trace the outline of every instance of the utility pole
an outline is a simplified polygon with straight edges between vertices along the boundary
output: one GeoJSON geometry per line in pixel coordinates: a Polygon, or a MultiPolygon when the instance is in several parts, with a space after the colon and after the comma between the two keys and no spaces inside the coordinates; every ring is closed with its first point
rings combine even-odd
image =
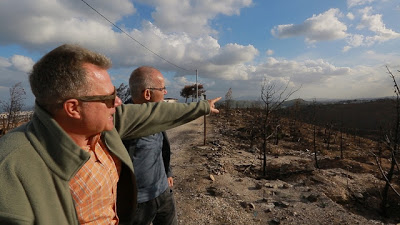
{"type": "MultiPolygon", "coordinates": [[[[204,115],[204,144],[202,145],[206,145],[206,137],[207,133],[206,122],[207,122],[206,115],[204,115]]],[[[206,100],[206,95],[204,95],[204,100],[206,100]]]]}
{"type": "Polygon", "coordinates": [[[198,102],[198,71],[196,68],[196,102],[198,102]]]}

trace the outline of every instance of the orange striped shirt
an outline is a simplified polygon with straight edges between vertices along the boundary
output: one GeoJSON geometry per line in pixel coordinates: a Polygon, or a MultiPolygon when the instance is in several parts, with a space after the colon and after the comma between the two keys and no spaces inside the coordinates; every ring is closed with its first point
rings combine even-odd
{"type": "Polygon", "coordinates": [[[80,224],[102,224],[107,225],[114,224],[118,224],[119,220],[116,213],[116,207],[117,185],[121,168],[121,161],[110,153],[100,139],[100,134],[99,136],[94,137],[91,145],[82,148],[90,153],[90,158],[77,173],[72,179],[69,184],[72,195],[75,201],[75,206],[80,224]]]}

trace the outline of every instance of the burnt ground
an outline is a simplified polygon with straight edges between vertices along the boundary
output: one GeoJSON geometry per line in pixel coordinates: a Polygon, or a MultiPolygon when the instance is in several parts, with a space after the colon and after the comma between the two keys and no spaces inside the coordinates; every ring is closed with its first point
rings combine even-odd
{"type": "MultiPolygon", "coordinates": [[[[313,126],[297,122],[297,132],[295,136],[291,135],[293,129],[286,128],[293,122],[281,120],[282,126],[281,136],[278,145],[268,144],[266,163],[266,176],[263,175],[263,166],[262,142],[256,137],[249,136],[248,119],[248,112],[238,110],[218,115],[207,116],[206,144],[204,146],[204,119],[200,118],[188,124],[167,131],[172,145],[172,163],[174,175],[174,190],[178,213],[179,225],[202,224],[395,224],[400,223],[400,198],[390,190],[390,201],[387,207],[389,217],[382,217],[380,213],[381,194],[384,183],[376,162],[371,153],[382,149],[382,145],[371,140],[351,135],[343,134],[343,160],[341,157],[338,133],[332,133],[329,150],[327,150],[326,138],[321,137],[322,128],[318,128],[319,135],[316,142],[319,169],[315,165],[312,142],[313,126]]],[[[387,169],[390,161],[382,157],[381,164],[387,169]]],[[[400,189],[397,182],[396,189],[400,189]]],[[[383,151],[382,155],[388,154],[383,151]]]]}

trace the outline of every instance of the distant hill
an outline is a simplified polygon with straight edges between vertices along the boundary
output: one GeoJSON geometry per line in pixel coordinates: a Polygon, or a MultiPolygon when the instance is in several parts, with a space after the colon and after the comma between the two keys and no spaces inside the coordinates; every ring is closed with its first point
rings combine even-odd
{"type": "Polygon", "coordinates": [[[305,101],[304,99],[299,98],[295,99],[286,101],[282,104],[282,107],[291,107],[295,105],[303,106],[312,104],[314,102],[310,101],[305,101]]]}
{"type": "MultiPolygon", "coordinates": [[[[282,108],[290,107],[296,105],[296,104],[300,106],[312,105],[315,100],[315,103],[324,105],[327,104],[357,104],[370,102],[384,100],[393,100],[396,98],[394,97],[380,97],[378,98],[370,98],[348,99],[329,99],[325,98],[307,99],[298,98],[285,101],[282,105],[282,108]]],[[[265,104],[260,100],[254,100],[238,99],[234,99],[236,100],[231,100],[231,107],[234,108],[244,108],[257,107],[261,107],[265,104]]],[[[222,101],[217,102],[217,106],[225,105],[225,100],[220,100],[222,101]]]]}
{"type": "Polygon", "coordinates": [[[323,126],[327,124],[332,124],[335,129],[344,129],[348,132],[352,133],[356,132],[357,134],[377,137],[381,137],[385,134],[387,134],[389,129],[391,129],[395,120],[396,114],[395,100],[388,98],[384,99],[366,100],[347,100],[328,104],[324,103],[316,103],[315,105],[305,104],[297,109],[293,107],[288,107],[279,112],[283,115],[309,123],[316,123],[319,125],[323,126]],[[315,120],[313,116],[315,113],[315,120]]]}
{"type": "MultiPolygon", "coordinates": [[[[345,132],[382,140],[384,135],[388,133],[394,123],[396,115],[395,101],[395,97],[387,97],[383,98],[368,98],[348,100],[315,100],[305,100],[300,98],[289,100],[282,104],[282,108],[278,114],[308,123],[315,123],[321,126],[325,126],[330,123],[336,130],[343,129],[345,132]],[[315,112],[315,120],[313,117],[315,112]]],[[[240,100],[232,100],[231,108],[261,108],[265,105],[262,101],[240,100]]],[[[225,101],[221,101],[217,107],[221,108],[224,107],[225,101]]]]}

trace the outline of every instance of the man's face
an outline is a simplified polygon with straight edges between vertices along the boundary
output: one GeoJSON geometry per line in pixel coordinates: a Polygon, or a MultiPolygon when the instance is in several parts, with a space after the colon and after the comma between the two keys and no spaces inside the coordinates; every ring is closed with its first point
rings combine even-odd
{"type": "MultiPolygon", "coordinates": [[[[82,107],[82,125],[84,130],[88,132],[87,135],[93,135],[99,133],[103,131],[112,130],[114,126],[113,121],[113,116],[116,107],[122,104],[121,99],[116,97],[114,105],[108,105],[104,102],[90,102],[92,101],[85,102],[81,101],[82,107]]],[[[112,95],[115,90],[107,70],[103,69],[92,64],[84,64],[83,68],[84,67],[87,72],[88,76],[89,90],[88,96],[107,95],[112,95]]]]}
{"type": "Polygon", "coordinates": [[[151,90],[151,97],[149,101],[152,102],[159,102],[164,100],[164,94],[165,96],[167,94],[167,90],[162,88],[165,88],[165,82],[163,77],[161,73],[153,77],[153,86],[151,90]]]}

